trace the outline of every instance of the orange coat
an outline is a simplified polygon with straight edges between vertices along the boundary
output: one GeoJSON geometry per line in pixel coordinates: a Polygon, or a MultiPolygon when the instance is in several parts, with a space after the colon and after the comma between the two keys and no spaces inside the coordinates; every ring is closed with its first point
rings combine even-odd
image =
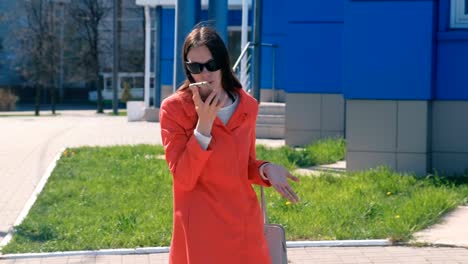
{"type": "Polygon", "coordinates": [[[160,121],[162,138],[168,164],[173,176],[174,209],[173,218],[173,233],[170,254],[170,264],[258,264],[271,263],[268,248],[263,232],[263,222],[260,206],[252,185],[257,184],[269,186],[269,182],[262,180],[257,168],[265,162],[256,160],[255,147],[255,131],[258,108],[257,101],[241,89],[239,89],[239,104],[226,126],[217,117],[211,131],[212,139],[206,151],[202,149],[194,135],[194,131],[198,119],[190,91],[178,92],[164,100],[160,109],[160,121]]]}

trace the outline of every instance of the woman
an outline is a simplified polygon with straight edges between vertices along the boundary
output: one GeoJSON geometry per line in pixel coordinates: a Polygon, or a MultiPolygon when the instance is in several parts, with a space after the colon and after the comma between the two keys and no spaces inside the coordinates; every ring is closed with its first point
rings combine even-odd
{"type": "Polygon", "coordinates": [[[170,255],[170,263],[177,264],[244,263],[270,263],[268,248],[263,232],[263,222],[260,206],[251,184],[273,186],[279,193],[292,202],[297,202],[298,198],[286,179],[299,180],[281,166],[256,159],[255,148],[255,130],[259,103],[243,90],[239,82],[231,71],[227,49],[218,34],[211,27],[196,27],[186,38],[183,48],[183,62],[187,79],[175,93],[163,101],[160,111],[161,132],[167,161],[173,177],[174,207],[173,232],[170,255]],[[189,85],[197,82],[207,82],[194,86],[189,85]]]}

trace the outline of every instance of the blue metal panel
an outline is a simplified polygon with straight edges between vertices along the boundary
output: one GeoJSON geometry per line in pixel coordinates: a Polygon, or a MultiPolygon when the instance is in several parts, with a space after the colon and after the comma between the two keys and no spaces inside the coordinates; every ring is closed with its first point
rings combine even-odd
{"type": "Polygon", "coordinates": [[[443,41],[439,43],[438,50],[438,60],[437,83],[435,95],[435,99],[444,100],[468,100],[468,40],[462,41],[443,41]]]}
{"type": "Polygon", "coordinates": [[[437,73],[435,95],[435,99],[440,100],[468,100],[468,76],[467,72],[468,66],[468,31],[464,30],[450,30],[450,4],[448,0],[439,2],[439,31],[438,36],[437,73]]]}
{"type": "Polygon", "coordinates": [[[263,1],[262,24],[262,39],[264,35],[285,34],[286,30],[287,21],[288,17],[287,18],[286,10],[288,3],[283,0],[272,0],[270,1],[263,1]]]}
{"type": "Polygon", "coordinates": [[[343,25],[339,23],[335,23],[325,24],[321,23],[315,24],[308,24],[290,23],[288,26],[288,36],[286,44],[287,56],[286,63],[278,69],[279,72],[284,71],[287,78],[287,84],[286,88],[287,92],[334,93],[340,93],[342,90],[342,37],[343,25]]]}
{"type": "MultiPolygon", "coordinates": [[[[242,22],[242,11],[241,9],[237,9],[235,10],[229,10],[228,13],[228,25],[231,26],[241,26],[242,22]]],[[[249,9],[248,16],[248,21],[249,25],[252,25],[253,17],[253,13],[252,9],[249,9]]]]}
{"type": "Polygon", "coordinates": [[[432,95],[433,41],[434,28],[433,24],[433,1],[376,1],[352,2],[348,1],[345,6],[343,80],[343,89],[345,98],[352,99],[405,99],[424,100],[431,99],[432,95]]]}
{"type": "Polygon", "coordinates": [[[161,59],[161,83],[163,85],[172,85],[173,79],[173,59],[161,59]]]}
{"type": "Polygon", "coordinates": [[[171,85],[173,81],[173,72],[174,50],[174,34],[175,25],[174,21],[175,11],[174,9],[168,9],[164,8],[162,11],[162,25],[161,58],[162,62],[161,69],[161,73],[162,85],[171,85]]]}
{"type": "MultiPolygon", "coordinates": [[[[269,35],[262,35],[263,43],[265,43],[277,45],[275,57],[275,63],[276,67],[275,72],[275,89],[285,89],[287,82],[287,72],[284,70],[288,68],[286,64],[286,55],[285,57],[287,39],[285,35],[274,34],[273,36],[269,35]]],[[[261,88],[272,88],[272,80],[273,66],[273,53],[274,48],[270,47],[262,46],[261,65],[261,88]]]]}
{"type": "Polygon", "coordinates": [[[319,0],[297,0],[295,1],[289,1],[291,2],[284,1],[286,6],[288,21],[301,21],[324,22],[330,22],[343,21],[344,4],[345,0],[325,0],[327,1],[319,0]]]}
{"type": "Polygon", "coordinates": [[[439,11],[438,31],[440,32],[449,30],[450,25],[449,20],[450,22],[450,5],[449,0],[441,0],[443,1],[439,1],[438,6],[439,4],[439,11]]]}
{"type": "Polygon", "coordinates": [[[161,57],[164,59],[173,59],[174,55],[174,37],[175,21],[174,23],[175,10],[173,9],[163,9],[162,12],[162,39],[161,43],[162,43],[161,57]]]}

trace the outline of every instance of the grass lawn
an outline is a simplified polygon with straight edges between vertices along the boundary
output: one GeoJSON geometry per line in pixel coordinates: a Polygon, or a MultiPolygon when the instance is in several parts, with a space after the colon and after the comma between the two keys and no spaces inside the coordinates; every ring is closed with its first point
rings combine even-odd
{"type": "MultiPolygon", "coordinates": [[[[37,252],[99,249],[108,248],[130,248],[148,246],[169,246],[172,228],[172,180],[165,161],[157,158],[164,153],[161,146],[140,145],[136,146],[124,146],[68,149],[63,155],[45,187],[26,219],[18,226],[11,242],[2,249],[2,253],[37,252]]],[[[410,175],[401,175],[383,168],[356,173],[351,173],[338,177],[326,174],[320,177],[301,177],[301,182],[292,184],[302,200],[299,204],[293,205],[287,202],[271,189],[266,191],[270,222],[282,224],[285,228],[288,240],[310,240],[388,238],[399,241],[405,241],[416,231],[436,222],[442,214],[462,203],[468,203],[468,177],[449,180],[433,176],[420,179],[410,175]]],[[[326,141],[298,150],[286,147],[275,149],[257,146],[258,158],[280,163],[291,169],[300,164],[313,165],[324,161],[331,162],[344,157],[344,140],[326,141]]]]}
{"type": "Polygon", "coordinates": [[[119,110],[117,114],[117,115],[113,113],[113,111],[108,112],[107,115],[110,116],[127,116],[127,111],[125,110],[119,110]]]}

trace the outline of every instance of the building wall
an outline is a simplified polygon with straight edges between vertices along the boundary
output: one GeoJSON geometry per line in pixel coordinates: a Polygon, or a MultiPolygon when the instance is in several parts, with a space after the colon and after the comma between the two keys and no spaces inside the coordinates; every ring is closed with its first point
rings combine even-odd
{"type": "Polygon", "coordinates": [[[449,1],[348,1],[345,10],[344,51],[344,95],[347,102],[346,130],[347,142],[347,162],[349,170],[355,170],[384,165],[400,171],[407,171],[422,175],[434,170],[447,175],[463,173],[468,167],[468,142],[465,136],[468,132],[467,120],[464,115],[468,110],[468,78],[464,72],[468,65],[468,30],[452,30],[448,27],[449,11],[449,1]]]}
{"type": "Polygon", "coordinates": [[[468,29],[450,29],[449,25],[450,13],[449,1],[439,1],[438,6],[439,7],[438,14],[439,19],[438,26],[438,31],[436,36],[437,46],[437,65],[436,82],[433,106],[432,109],[432,163],[434,168],[441,172],[454,173],[462,173],[468,169],[468,140],[466,136],[468,133],[468,112],[468,74],[466,74],[468,67],[468,29]]]}
{"type": "Polygon", "coordinates": [[[431,100],[433,96],[435,67],[434,38],[436,31],[435,4],[431,1],[353,1],[347,0],[345,6],[343,77],[343,93],[347,103],[346,116],[347,164],[349,170],[357,170],[384,165],[396,170],[413,172],[423,176],[431,167],[430,139],[431,131],[431,100]]]}
{"type": "Polygon", "coordinates": [[[325,4],[311,1],[300,1],[286,8],[286,20],[265,19],[270,22],[265,34],[284,42],[286,49],[286,63],[281,63],[278,70],[287,92],[286,142],[291,145],[304,145],[324,136],[345,135],[347,143],[347,162],[349,170],[358,170],[384,165],[397,170],[424,175],[430,171],[435,170],[448,174],[461,173],[468,168],[468,121],[464,113],[468,113],[468,76],[466,72],[468,65],[468,30],[453,30],[448,27],[450,1],[413,1],[348,0],[344,1],[329,1],[325,4]],[[333,130],[324,125],[324,119],[332,120],[333,130]],[[337,109],[343,109],[344,117],[340,118],[337,109]],[[343,119],[343,132],[337,125],[343,119]]]}
{"type": "Polygon", "coordinates": [[[343,65],[343,91],[346,99],[390,99],[427,100],[432,98],[432,83],[435,58],[433,54],[433,38],[435,34],[435,23],[436,19],[433,15],[435,4],[431,1],[353,1],[347,0],[345,6],[345,13],[343,65]]]}
{"type": "Polygon", "coordinates": [[[342,95],[343,81],[342,75],[343,45],[343,10],[344,0],[332,0],[330,1],[297,1],[293,4],[285,4],[281,7],[280,1],[272,1],[269,5],[283,9],[277,11],[283,19],[270,19],[266,37],[271,39],[275,37],[283,50],[285,55],[284,61],[280,63],[277,70],[281,85],[286,89],[286,143],[290,145],[303,145],[311,143],[318,139],[328,137],[344,136],[344,100],[342,95]]]}

